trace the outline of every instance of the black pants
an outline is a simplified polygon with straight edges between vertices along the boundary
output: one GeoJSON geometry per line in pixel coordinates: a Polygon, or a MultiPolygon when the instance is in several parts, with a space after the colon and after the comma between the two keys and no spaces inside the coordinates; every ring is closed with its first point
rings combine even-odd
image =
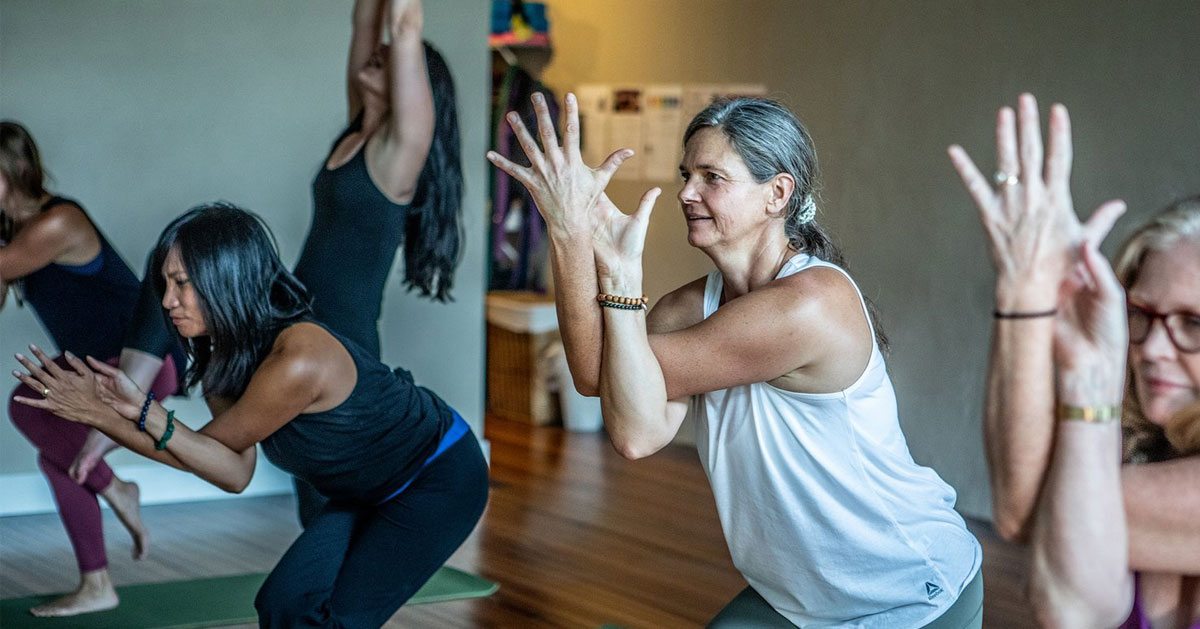
{"type": "Polygon", "coordinates": [[[487,467],[474,434],[469,433],[429,464],[403,493],[376,507],[332,501],[318,514],[278,562],[254,600],[261,627],[380,627],[423,585],[469,535],[483,512],[488,492],[487,467]]]}

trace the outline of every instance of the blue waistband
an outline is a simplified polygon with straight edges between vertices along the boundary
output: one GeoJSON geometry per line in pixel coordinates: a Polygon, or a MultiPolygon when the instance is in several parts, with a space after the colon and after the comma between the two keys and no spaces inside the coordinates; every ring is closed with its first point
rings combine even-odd
{"type": "Polygon", "coordinates": [[[456,410],[451,409],[454,418],[451,426],[439,442],[435,452],[428,457],[414,475],[399,488],[383,499],[377,502],[376,505],[385,503],[400,494],[419,476],[422,471],[447,450],[458,442],[462,437],[470,432],[469,425],[456,410]]]}

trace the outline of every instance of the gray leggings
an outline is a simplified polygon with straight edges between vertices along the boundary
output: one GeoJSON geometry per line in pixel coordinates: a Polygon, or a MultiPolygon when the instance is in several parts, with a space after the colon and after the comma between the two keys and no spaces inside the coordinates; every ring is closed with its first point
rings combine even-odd
{"type": "MultiPolygon", "coordinates": [[[[795,626],[776,611],[752,587],[747,587],[713,618],[707,626],[710,629],[762,629],[791,628],[795,626]]],[[[978,629],[982,628],[983,602],[983,588],[982,571],[980,571],[964,589],[957,601],[940,616],[921,629],[978,629]]]]}

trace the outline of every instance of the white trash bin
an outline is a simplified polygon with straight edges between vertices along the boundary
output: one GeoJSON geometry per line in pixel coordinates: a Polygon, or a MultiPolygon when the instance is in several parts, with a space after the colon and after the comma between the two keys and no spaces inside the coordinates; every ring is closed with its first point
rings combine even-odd
{"type": "Polygon", "coordinates": [[[581,394],[575,388],[561,342],[553,348],[555,368],[563,425],[566,430],[574,432],[595,432],[603,429],[603,422],[600,399],[596,397],[588,397],[581,394]]]}

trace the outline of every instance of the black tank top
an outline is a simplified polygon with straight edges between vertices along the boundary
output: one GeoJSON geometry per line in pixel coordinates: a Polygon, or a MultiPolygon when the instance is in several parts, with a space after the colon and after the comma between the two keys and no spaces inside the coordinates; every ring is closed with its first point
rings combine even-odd
{"type": "MultiPolygon", "coordinates": [[[[69,351],[80,357],[91,356],[104,360],[119,355],[138,300],[140,283],[127,264],[123,261],[91,219],[87,217],[100,240],[101,250],[97,257],[87,264],[76,266],[50,264],[24,277],[24,295],[60,351],[69,351]]],[[[87,215],[79,203],[62,197],[52,197],[41,207],[43,212],[57,205],[67,203],[77,207],[87,215]]]]}
{"type": "MultiPolygon", "coordinates": [[[[405,224],[409,206],[394,203],[379,190],[368,174],[365,142],[348,162],[332,170],[327,167],[328,155],[313,182],[314,215],[310,229],[295,269],[295,274],[311,293],[314,317],[335,331],[354,341],[376,358],[381,355],[378,327],[383,291],[398,248],[403,241],[405,224]]],[[[333,144],[330,154],[346,136],[362,128],[361,113],[333,144]]]]}
{"type": "Polygon", "coordinates": [[[272,463],[286,472],[309,483],[329,499],[369,504],[377,504],[408,482],[436,450],[439,442],[454,422],[453,410],[432,391],[414,384],[411,373],[399,368],[392,370],[345,336],[323,326],[345,346],[355,363],[357,378],[353,391],[345,401],[331,410],[299,415],[262,441],[263,452],[272,463]]]}

